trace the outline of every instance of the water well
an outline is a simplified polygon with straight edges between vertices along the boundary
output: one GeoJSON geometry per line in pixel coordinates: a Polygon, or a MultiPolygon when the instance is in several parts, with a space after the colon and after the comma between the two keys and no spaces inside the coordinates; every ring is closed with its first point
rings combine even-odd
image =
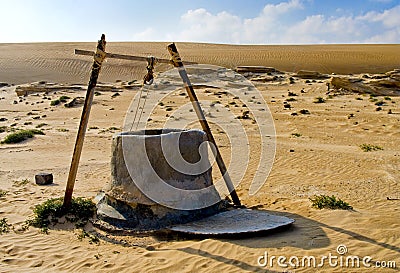
{"type": "MultiPolygon", "coordinates": [[[[263,211],[243,209],[233,183],[226,171],[226,167],[215,143],[213,154],[217,154],[217,164],[223,174],[223,179],[236,208],[226,211],[227,203],[223,201],[212,183],[211,166],[207,154],[206,135],[203,131],[174,129],[162,130],[154,129],[121,133],[114,136],[112,146],[111,172],[112,180],[105,192],[97,197],[97,214],[102,227],[114,229],[127,228],[136,231],[161,229],[165,227],[170,231],[187,234],[213,236],[240,235],[270,231],[289,226],[295,221],[285,216],[276,216],[263,211]]],[[[93,93],[101,66],[105,57],[148,61],[147,72],[144,78],[145,83],[153,83],[154,61],[170,63],[179,68],[158,76],[158,82],[151,85],[155,94],[162,96],[181,87],[183,82],[198,119],[211,142],[214,138],[199,103],[189,77],[193,79],[197,87],[204,86],[215,89],[230,90],[225,92],[247,101],[258,97],[261,100],[250,107],[257,123],[261,134],[273,140],[269,145],[261,145],[260,166],[261,183],[252,183],[248,192],[254,194],[261,188],[272,165],[275,149],[273,119],[265,104],[264,100],[256,88],[245,77],[224,68],[198,65],[187,73],[174,43],[166,47],[171,55],[171,60],[105,53],[105,38],[104,33],[99,41],[96,53],[82,50],[75,50],[76,54],[95,56],[85,104],[76,142],[64,200],[66,206],[70,203],[89,115],[93,93]],[[263,153],[270,156],[264,158],[263,153]]],[[[236,133],[241,126],[237,127],[233,126],[238,118],[226,119],[227,115],[223,115],[223,122],[217,124],[226,124],[230,130],[236,133]]],[[[236,157],[242,167],[246,165],[242,161],[243,152],[236,152],[236,157]]],[[[128,124],[144,125],[134,115],[133,122],[128,124]]],[[[162,99],[153,98],[153,107],[162,99]]],[[[232,148],[243,146],[242,142],[236,145],[232,142],[232,148]]],[[[143,104],[142,113],[152,113],[145,110],[143,104]]],[[[240,183],[241,178],[235,180],[240,183]]]]}
{"type": "Polygon", "coordinates": [[[223,210],[225,202],[222,201],[212,182],[211,165],[208,156],[205,132],[198,130],[162,129],[154,129],[118,133],[113,137],[112,146],[111,171],[111,181],[98,203],[98,218],[117,227],[141,230],[157,229],[171,225],[185,223],[212,215],[223,210]]]}

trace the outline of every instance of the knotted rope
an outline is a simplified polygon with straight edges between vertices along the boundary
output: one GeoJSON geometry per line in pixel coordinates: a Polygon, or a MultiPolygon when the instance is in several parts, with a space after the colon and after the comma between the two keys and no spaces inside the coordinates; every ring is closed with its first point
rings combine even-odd
{"type": "Polygon", "coordinates": [[[147,69],[147,73],[144,77],[144,84],[149,85],[151,85],[153,83],[154,77],[153,72],[156,58],[152,56],[149,56],[147,60],[148,64],[146,68],[147,69]]]}
{"type": "Polygon", "coordinates": [[[94,60],[96,64],[100,66],[106,57],[106,52],[98,48],[97,48],[96,52],[94,56],[94,60]]]}

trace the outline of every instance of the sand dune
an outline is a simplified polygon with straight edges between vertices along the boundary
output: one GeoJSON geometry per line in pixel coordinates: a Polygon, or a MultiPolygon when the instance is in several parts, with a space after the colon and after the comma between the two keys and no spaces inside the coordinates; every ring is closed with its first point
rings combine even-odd
{"type": "MultiPolygon", "coordinates": [[[[279,70],[293,72],[300,70],[307,70],[318,71],[322,73],[334,73],[338,74],[381,73],[397,68],[400,61],[400,45],[318,45],[286,46],[250,46],[177,43],[178,49],[185,60],[201,63],[218,65],[231,68],[242,65],[260,65],[274,67],[279,70]]],[[[25,83],[33,80],[45,80],[55,82],[86,83],[92,61],[90,57],[74,55],[74,49],[95,50],[96,42],[92,43],[46,43],[24,44],[0,44],[0,65],[1,81],[17,84],[25,83]]],[[[115,82],[115,80],[123,80],[142,79],[146,71],[144,63],[121,60],[109,59],[103,69],[100,80],[106,82],[115,82]]],[[[160,58],[170,58],[166,49],[167,43],[145,43],[141,42],[131,43],[107,43],[107,51],[115,53],[144,56],[153,55],[160,58]]],[[[157,65],[157,70],[162,71],[169,68],[169,65],[157,65]]]]}
{"type": "MultiPolygon", "coordinates": [[[[17,98],[14,86],[0,87],[0,126],[22,129],[40,127],[46,134],[18,144],[0,145],[0,189],[8,193],[0,199],[0,219],[6,217],[15,230],[0,235],[0,272],[267,272],[373,272],[396,272],[400,269],[399,204],[400,193],[399,144],[400,96],[372,97],[360,94],[326,93],[329,79],[310,81],[296,78],[293,84],[288,83],[293,74],[287,73],[282,81],[254,82],[267,103],[275,122],[277,141],[277,151],[272,171],[266,183],[256,195],[248,196],[251,179],[258,167],[256,157],[251,158],[246,174],[238,189],[239,197],[246,206],[293,218],[297,221],[289,230],[260,237],[229,239],[188,239],[124,236],[111,236],[89,224],[86,231],[100,238],[100,244],[93,243],[87,238],[79,239],[80,231],[66,224],[51,229],[47,236],[34,227],[24,232],[22,225],[32,213],[32,207],[50,198],[63,196],[82,107],[66,108],[62,105],[50,106],[51,101],[61,96],[82,97],[86,92],[66,88],[55,93],[39,93],[17,98]],[[342,243],[348,248],[348,255],[371,256],[374,261],[396,261],[396,268],[344,268],[326,265],[322,268],[299,267],[259,266],[256,260],[267,251],[269,255],[291,257],[337,255],[336,247],[342,243]],[[354,206],[354,211],[330,210],[315,210],[307,199],[316,194],[336,195],[354,206]],[[34,184],[34,175],[40,171],[53,172],[55,183],[49,187],[34,184]],[[359,148],[361,144],[379,145],[384,150],[364,152],[359,148]],[[293,98],[290,109],[283,105],[289,98],[293,98]],[[325,103],[314,103],[317,97],[325,98],[325,103]],[[384,101],[379,112],[375,102],[384,101]],[[309,114],[300,114],[301,109],[309,110],[309,114]],[[298,96],[289,96],[289,91],[298,96]]],[[[264,65],[291,72],[303,69],[336,74],[386,72],[400,66],[399,45],[253,46],[208,45],[178,43],[178,48],[186,60],[230,66],[245,65],[264,65]]],[[[94,43],[62,43],[58,44],[0,44],[0,82],[19,84],[44,80],[61,83],[87,83],[91,62],[90,58],[73,54],[73,48],[93,50],[94,43]]],[[[110,180],[110,149],[112,135],[122,128],[127,109],[139,88],[130,90],[121,89],[120,96],[112,96],[114,92],[102,91],[95,97],[75,188],[75,196],[94,197],[110,180]]],[[[145,68],[143,63],[108,60],[101,73],[101,82],[124,81],[143,78],[145,68]]],[[[107,45],[108,51],[145,56],[151,54],[168,59],[164,43],[111,43],[107,45]]],[[[156,106],[152,116],[151,126],[160,127],[174,110],[189,102],[180,89],[163,100],[164,104],[156,106]]],[[[236,114],[240,114],[250,102],[208,92],[206,88],[197,88],[199,97],[210,102],[216,101],[236,114]],[[237,105],[228,104],[237,99],[237,105]]],[[[252,151],[257,151],[260,143],[256,125],[250,120],[243,120],[252,151]]],[[[230,163],[230,146],[228,138],[222,133],[217,133],[216,138],[224,158],[230,163]]],[[[214,110],[207,103],[205,107],[211,122],[214,110]]],[[[212,124],[212,131],[218,132],[218,126],[212,124]]],[[[0,139],[4,138],[9,132],[1,132],[0,139]]],[[[168,68],[160,65],[158,72],[168,68]]],[[[190,126],[200,128],[194,121],[190,126]]]]}

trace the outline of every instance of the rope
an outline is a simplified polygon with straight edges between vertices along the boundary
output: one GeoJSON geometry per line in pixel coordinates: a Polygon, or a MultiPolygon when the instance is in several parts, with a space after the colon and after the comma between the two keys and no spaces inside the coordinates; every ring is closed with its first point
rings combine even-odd
{"type": "Polygon", "coordinates": [[[147,99],[148,95],[149,97],[149,92],[147,92],[145,96],[144,102],[141,110],[140,113],[137,124],[136,125],[135,131],[136,130],[137,130],[139,124],[141,119],[142,114],[143,114],[147,99]]]}
{"type": "Polygon", "coordinates": [[[180,66],[178,64],[180,61],[181,63],[181,58],[178,52],[176,52],[170,51],[171,55],[171,59],[170,59],[172,64],[176,67],[180,66]]]}
{"type": "Polygon", "coordinates": [[[144,84],[149,85],[151,85],[153,83],[154,77],[153,73],[155,61],[156,61],[155,57],[151,56],[149,56],[147,60],[148,64],[146,68],[147,69],[147,73],[144,77],[144,84]]]}
{"type": "Polygon", "coordinates": [[[144,112],[144,108],[146,104],[147,98],[149,96],[149,92],[147,91],[145,95],[143,104],[138,119],[136,120],[137,115],[139,111],[140,105],[141,100],[143,95],[143,90],[145,86],[146,85],[150,85],[153,83],[154,79],[154,74],[153,69],[154,71],[154,66],[156,63],[156,58],[152,56],[149,56],[147,60],[148,64],[146,68],[148,73],[144,76],[143,80],[143,85],[140,91],[139,96],[138,102],[135,113],[133,121],[130,130],[131,131],[136,122],[136,125],[135,130],[137,130],[139,124],[143,113],[144,112]]]}
{"type": "MultiPolygon", "coordinates": [[[[135,123],[137,114],[139,109],[141,98],[142,96],[143,86],[140,90],[140,92],[138,102],[135,113],[134,118],[132,122],[132,124],[130,128],[130,131],[132,131],[132,129],[135,123]]],[[[139,124],[139,121],[138,122],[139,124]]],[[[136,127],[137,129],[137,126],[136,127]]]]}
{"type": "Polygon", "coordinates": [[[100,66],[106,57],[106,52],[98,48],[97,48],[96,52],[94,56],[94,60],[97,64],[98,65],[100,66]]]}

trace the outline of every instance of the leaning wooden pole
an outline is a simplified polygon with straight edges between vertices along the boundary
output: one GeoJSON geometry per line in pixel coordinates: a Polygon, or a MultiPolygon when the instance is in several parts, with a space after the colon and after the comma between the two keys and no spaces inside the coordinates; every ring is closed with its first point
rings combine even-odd
{"type": "Polygon", "coordinates": [[[69,208],[71,204],[73,190],[76,178],[79,163],[83,145],[88,122],[94,94],[94,90],[97,83],[98,78],[102,63],[106,56],[105,49],[106,42],[104,33],[102,34],[101,39],[98,41],[97,50],[94,56],[94,61],[89,82],[84,105],[81,118],[79,127],[72,159],[65,193],[63,207],[65,208],[69,208]]]}
{"type": "Polygon", "coordinates": [[[177,67],[181,78],[182,78],[184,85],[198,118],[203,130],[204,130],[207,135],[208,140],[213,144],[215,149],[212,149],[217,163],[224,180],[229,191],[233,202],[237,206],[241,206],[241,203],[237,194],[226,167],[212,133],[198,100],[186,71],[176,47],[174,43],[171,44],[166,47],[171,55],[171,61],[175,67],[177,67]]]}

